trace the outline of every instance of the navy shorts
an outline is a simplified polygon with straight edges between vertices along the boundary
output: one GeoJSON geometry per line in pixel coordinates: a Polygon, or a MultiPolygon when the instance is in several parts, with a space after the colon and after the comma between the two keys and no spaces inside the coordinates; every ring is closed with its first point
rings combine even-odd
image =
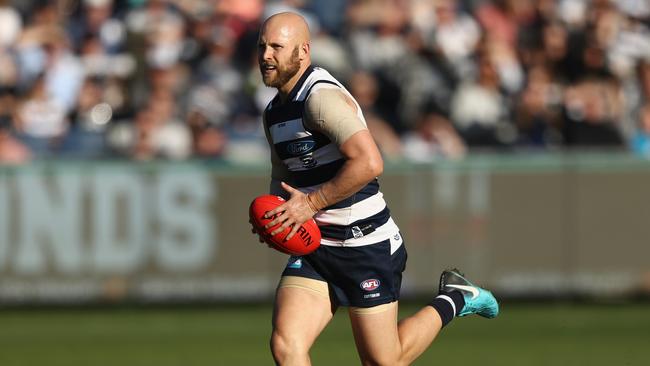
{"type": "Polygon", "coordinates": [[[336,305],[360,307],[371,307],[396,301],[399,299],[402,277],[407,262],[407,253],[403,243],[391,255],[391,246],[389,239],[378,243],[356,247],[338,247],[321,245],[317,250],[306,256],[291,256],[282,276],[294,276],[310,278],[327,282],[329,286],[330,297],[336,305]]]}

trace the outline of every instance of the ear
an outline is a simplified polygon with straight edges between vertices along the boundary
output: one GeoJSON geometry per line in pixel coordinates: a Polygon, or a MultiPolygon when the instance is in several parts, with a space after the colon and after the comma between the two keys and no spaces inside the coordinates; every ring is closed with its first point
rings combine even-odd
{"type": "Polygon", "coordinates": [[[302,60],[308,57],[310,52],[310,43],[308,42],[304,42],[300,47],[301,54],[300,59],[302,60]]]}

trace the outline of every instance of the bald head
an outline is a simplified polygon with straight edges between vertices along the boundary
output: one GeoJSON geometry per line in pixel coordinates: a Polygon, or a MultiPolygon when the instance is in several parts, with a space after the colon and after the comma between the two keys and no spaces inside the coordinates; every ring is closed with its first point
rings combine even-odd
{"type": "Polygon", "coordinates": [[[304,43],[308,43],[310,40],[310,34],[308,26],[304,18],[299,14],[291,12],[282,12],[271,16],[262,24],[262,33],[278,32],[289,39],[293,40],[299,44],[304,43]]]}
{"type": "Polygon", "coordinates": [[[269,17],[263,24],[260,31],[258,42],[258,60],[264,83],[268,86],[277,88],[282,96],[288,93],[311,63],[310,54],[310,35],[308,26],[304,18],[298,14],[289,12],[282,12],[269,17]]]}

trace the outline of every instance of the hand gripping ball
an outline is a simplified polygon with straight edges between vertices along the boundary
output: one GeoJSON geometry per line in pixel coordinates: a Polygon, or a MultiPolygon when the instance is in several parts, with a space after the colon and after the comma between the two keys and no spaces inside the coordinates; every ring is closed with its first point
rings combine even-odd
{"type": "Polygon", "coordinates": [[[273,219],[271,218],[264,218],[265,213],[279,206],[285,202],[284,198],[274,195],[262,195],[254,199],[249,208],[249,216],[254,227],[257,232],[270,246],[279,251],[288,254],[299,256],[309,254],[319,247],[321,239],[321,233],[315,221],[310,219],[302,225],[290,240],[284,240],[291,230],[291,227],[286,228],[285,230],[272,236],[270,233],[281,225],[279,224],[275,225],[267,229],[263,227],[273,219]]]}

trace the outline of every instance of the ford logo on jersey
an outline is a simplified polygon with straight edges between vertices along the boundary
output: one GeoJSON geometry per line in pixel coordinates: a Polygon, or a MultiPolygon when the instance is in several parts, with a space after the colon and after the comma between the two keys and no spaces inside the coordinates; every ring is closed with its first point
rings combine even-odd
{"type": "Polygon", "coordinates": [[[306,140],[302,141],[296,141],[288,144],[286,150],[287,148],[287,152],[293,155],[300,155],[306,153],[310,151],[315,147],[316,143],[315,141],[311,140],[306,140]]]}

